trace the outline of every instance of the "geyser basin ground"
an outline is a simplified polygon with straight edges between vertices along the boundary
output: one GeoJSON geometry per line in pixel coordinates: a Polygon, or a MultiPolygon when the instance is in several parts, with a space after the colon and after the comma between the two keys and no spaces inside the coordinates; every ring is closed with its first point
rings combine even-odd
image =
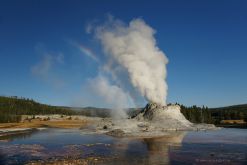
{"type": "Polygon", "coordinates": [[[148,103],[144,109],[134,116],[128,119],[110,119],[112,118],[102,119],[98,124],[97,122],[96,130],[101,133],[106,133],[113,136],[145,136],[152,137],[156,136],[169,135],[171,131],[182,131],[199,130],[203,130],[218,129],[214,125],[210,124],[194,124],[188,121],[183,115],[180,111],[180,106],[177,105],[163,106],[153,103],[148,103]]]}

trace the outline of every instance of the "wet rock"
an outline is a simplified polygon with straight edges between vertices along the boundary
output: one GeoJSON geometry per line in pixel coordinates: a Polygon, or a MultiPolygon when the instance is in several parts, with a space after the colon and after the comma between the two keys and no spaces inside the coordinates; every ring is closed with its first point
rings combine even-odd
{"type": "Polygon", "coordinates": [[[115,129],[113,130],[108,132],[105,134],[112,136],[121,137],[125,135],[125,132],[123,130],[119,129],[115,129]]]}

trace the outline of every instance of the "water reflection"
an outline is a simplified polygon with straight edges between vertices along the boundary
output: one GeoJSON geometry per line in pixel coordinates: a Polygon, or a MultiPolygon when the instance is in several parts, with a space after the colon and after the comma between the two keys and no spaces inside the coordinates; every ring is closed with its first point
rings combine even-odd
{"type": "MultiPolygon", "coordinates": [[[[191,164],[198,164],[198,162],[206,162],[206,163],[223,161],[233,163],[246,164],[247,160],[246,143],[247,135],[245,131],[234,129],[205,132],[167,132],[166,136],[154,138],[115,138],[107,135],[91,134],[82,133],[82,130],[68,129],[48,129],[40,131],[36,131],[23,134],[13,135],[0,138],[6,142],[0,142],[0,164],[19,164],[24,164],[31,161],[36,160],[48,161],[51,160],[56,162],[62,159],[69,159],[73,160],[80,159],[86,159],[90,157],[99,159],[103,157],[104,161],[102,164],[182,164],[186,163],[191,164]],[[238,142],[234,143],[237,138],[238,142]]],[[[95,164],[99,162],[93,162],[90,164],[95,164]]]]}
{"type": "Polygon", "coordinates": [[[169,164],[170,147],[171,148],[180,148],[182,145],[183,138],[185,137],[186,133],[187,132],[168,132],[166,136],[159,137],[153,138],[121,138],[114,141],[113,146],[112,146],[115,152],[116,150],[117,156],[117,160],[121,162],[123,164],[169,164]]]}
{"type": "Polygon", "coordinates": [[[185,138],[186,132],[174,132],[169,135],[157,138],[150,138],[144,139],[145,144],[146,143],[148,151],[148,164],[169,164],[169,158],[170,150],[171,146],[173,149],[174,147],[179,148],[181,147],[184,136],[185,138]]]}
{"type": "Polygon", "coordinates": [[[34,129],[30,131],[25,131],[17,133],[12,134],[8,134],[4,136],[0,136],[0,142],[10,142],[14,140],[26,139],[31,137],[33,135],[39,131],[35,129],[34,129]]]}

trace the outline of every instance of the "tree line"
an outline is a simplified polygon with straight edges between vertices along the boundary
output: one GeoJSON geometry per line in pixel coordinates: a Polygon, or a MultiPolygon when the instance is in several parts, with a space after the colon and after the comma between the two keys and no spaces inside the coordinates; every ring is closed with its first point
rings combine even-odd
{"type": "MultiPolygon", "coordinates": [[[[19,122],[21,119],[21,115],[43,115],[50,114],[73,115],[80,115],[102,117],[111,117],[111,111],[110,109],[90,107],[82,108],[73,108],[69,107],[53,106],[39,103],[31,99],[14,96],[10,97],[0,96],[0,123],[11,122],[19,122]]],[[[243,105],[239,105],[219,108],[209,108],[205,106],[199,107],[195,105],[191,106],[185,106],[181,104],[175,103],[181,106],[181,111],[186,118],[190,121],[194,123],[207,123],[219,125],[222,120],[245,120],[247,123],[247,104],[243,105]]],[[[131,108],[126,110],[127,114],[132,115],[136,113],[142,109],[140,108],[137,109],[131,108]]]]}
{"type": "Polygon", "coordinates": [[[208,107],[202,106],[204,107],[199,107],[195,105],[191,106],[192,107],[187,107],[183,105],[180,105],[182,114],[186,117],[185,118],[193,123],[214,123],[214,120],[211,115],[211,112],[208,107]]]}
{"type": "Polygon", "coordinates": [[[216,108],[209,108],[205,106],[199,107],[195,105],[189,107],[183,106],[185,105],[180,105],[181,109],[181,111],[186,118],[190,121],[194,123],[206,123],[211,124],[220,125],[222,120],[245,120],[243,121],[247,122],[247,104],[242,104],[244,105],[238,105],[226,107],[216,108]]]}
{"type": "Polygon", "coordinates": [[[1,123],[8,122],[19,122],[21,119],[21,115],[37,115],[54,114],[58,114],[71,115],[75,114],[75,111],[68,109],[70,108],[64,107],[51,106],[49,105],[41,104],[31,99],[25,98],[20,98],[16,96],[9,97],[1,96],[0,97],[0,121],[1,123]]]}

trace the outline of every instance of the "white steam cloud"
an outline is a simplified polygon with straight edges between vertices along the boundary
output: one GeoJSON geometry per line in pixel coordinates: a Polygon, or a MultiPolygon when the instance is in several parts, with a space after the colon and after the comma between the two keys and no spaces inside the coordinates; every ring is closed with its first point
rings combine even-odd
{"type": "Polygon", "coordinates": [[[129,105],[129,101],[130,102],[128,93],[124,92],[121,88],[116,85],[111,84],[108,79],[104,76],[102,75],[98,75],[96,78],[89,80],[90,87],[94,93],[101,99],[113,108],[116,110],[111,112],[114,118],[125,118],[127,117],[125,112],[124,112],[123,108],[128,108],[125,106],[129,105]]]}
{"type": "Polygon", "coordinates": [[[76,96],[73,103],[74,106],[86,106],[84,105],[91,106],[108,108],[112,108],[111,114],[113,118],[114,119],[127,118],[127,115],[125,109],[129,108],[130,105],[133,105],[133,101],[130,96],[128,92],[124,90],[114,83],[108,78],[108,76],[103,73],[100,72],[96,77],[88,79],[83,85],[79,95],[76,96]]]}
{"type": "Polygon", "coordinates": [[[167,89],[167,84],[165,80],[167,75],[166,66],[168,60],[164,53],[157,47],[155,37],[154,39],[155,30],[148,25],[141,19],[134,19],[127,25],[120,21],[110,18],[110,20],[102,26],[98,26],[95,30],[96,38],[99,39],[104,49],[106,55],[111,64],[110,66],[110,70],[116,70],[116,67],[120,67],[126,72],[131,85],[140,92],[141,95],[145,97],[146,100],[150,102],[154,102],[162,105],[166,105],[167,89]]]}

